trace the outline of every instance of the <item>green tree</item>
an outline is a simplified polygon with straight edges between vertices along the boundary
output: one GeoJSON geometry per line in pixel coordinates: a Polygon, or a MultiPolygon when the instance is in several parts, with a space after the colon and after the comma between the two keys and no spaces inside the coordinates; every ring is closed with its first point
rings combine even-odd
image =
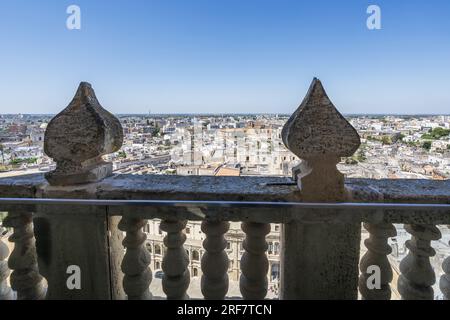
{"type": "Polygon", "coordinates": [[[405,135],[401,133],[397,133],[392,137],[392,141],[395,143],[400,142],[402,142],[405,137],[405,135]]]}
{"type": "Polygon", "coordinates": [[[357,154],[356,158],[358,162],[363,162],[367,160],[367,158],[364,150],[359,150],[361,151],[357,154]]]}
{"type": "Polygon", "coordinates": [[[0,149],[2,160],[2,165],[4,165],[4,148],[3,144],[0,144],[0,149]]]}
{"type": "Polygon", "coordinates": [[[382,144],[384,145],[388,145],[392,144],[392,140],[390,136],[385,135],[385,136],[382,137],[382,144]]]}
{"type": "Polygon", "coordinates": [[[428,133],[422,135],[422,139],[435,140],[437,140],[443,137],[450,135],[450,129],[445,129],[441,127],[436,127],[428,132],[428,133]]]}
{"type": "Polygon", "coordinates": [[[152,136],[156,136],[159,135],[160,131],[160,129],[158,125],[156,125],[152,132],[152,136]]]}
{"type": "Polygon", "coordinates": [[[424,143],[423,141],[422,148],[423,148],[428,151],[431,149],[431,145],[432,145],[430,141],[425,141],[424,143]]]}

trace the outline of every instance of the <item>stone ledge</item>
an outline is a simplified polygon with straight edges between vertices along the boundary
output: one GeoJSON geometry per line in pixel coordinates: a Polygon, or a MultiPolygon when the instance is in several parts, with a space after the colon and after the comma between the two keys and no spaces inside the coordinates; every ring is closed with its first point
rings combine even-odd
{"type": "MultiPolygon", "coordinates": [[[[0,197],[11,197],[26,198],[43,197],[49,194],[70,195],[78,194],[77,198],[124,199],[144,199],[217,200],[265,200],[276,199],[280,201],[295,200],[301,201],[301,194],[290,178],[278,177],[251,176],[233,177],[192,176],[116,174],[96,183],[71,186],[49,186],[44,177],[44,173],[37,173],[28,175],[0,178],[0,197]]],[[[352,190],[354,201],[362,201],[375,202],[367,198],[370,193],[377,193],[382,195],[383,201],[390,202],[450,203],[450,180],[439,181],[433,180],[393,179],[346,179],[345,183],[348,188],[352,190]]]]}
{"type": "MultiPolygon", "coordinates": [[[[207,176],[115,175],[96,183],[66,187],[48,185],[42,173],[0,179],[0,197],[35,198],[121,199],[200,200],[248,201],[302,201],[301,193],[289,178],[275,177],[215,177],[207,176]]],[[[146,218],[174,218],[194,220],[224,220],[286,223],[293,220],[308,223],[347,223],[356,221],[410,223],[450,224],[450,210],[430,210],[424,211],[386,210],[382,213],[378,210],[353,210],[283,209],[279,210],[267,209],[247,209],[225,208],[204,210],[169,207],[161,208],[132,206],[134,207],[110,207],[109,214],[114,215],[128,214],[146,218]]],[[[347,179],[346,184],[350,197],[350,201],[357,202],[432,203],[441,203],[450,204],[450,181],[347,179]]],[[[36,211],[60,213],[67,211],[67,206],[40,206],[36,211]]],[[[1,205],[0,209],[6,211],[11,208],[18,210],[31,210],[29,205],[20,208],[1,205]]],[[[71,211],[86,210],[81,206],[71,207],[71,211]]]]}

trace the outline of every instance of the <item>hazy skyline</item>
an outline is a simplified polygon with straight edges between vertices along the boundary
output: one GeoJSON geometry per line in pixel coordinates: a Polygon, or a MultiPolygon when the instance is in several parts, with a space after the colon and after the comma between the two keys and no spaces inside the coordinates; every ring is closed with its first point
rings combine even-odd
{"type": "Polygon", "coordinates": [[[336,107],[344,114],[384,113],[397,114],[448,114],[450,109],[450,2],[445,0],[373,1],[355,0],[342,2],[332,1],[197,0],[107,1],[17,1],[0,2],[0,95],[0,113],[57,113],[69,103],[80,81],[87,81],[92,84],[102,105],[113,113],[200,113],[292,113],[302,100],[313,77],[320,78],[336,107]],[[367,8],[371,3],[381,7],[382,30],[370,30],[366,28],[367,8]],[[76,3],[81,9],[81,30],[66,29],[67,7],[76,3]]]}

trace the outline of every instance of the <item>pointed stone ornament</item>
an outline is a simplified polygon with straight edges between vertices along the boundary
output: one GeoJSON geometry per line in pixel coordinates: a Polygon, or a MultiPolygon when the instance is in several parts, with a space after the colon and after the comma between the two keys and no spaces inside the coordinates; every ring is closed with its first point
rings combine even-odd
{"type": "Polygon", "coordinates": [[[112,174],[112,164],[104,161],[102,156],[119,150],[123,142],[123,129],[118,119],[100,105],[90,84],[86,82],[81,82],[74,97],[68,106],[51,120],[46,129],[44,141],[44,150],[47,155],[54,159],[57,165],[55,170],[46,174],[46,178],[51,185],[70,185],[96,182],[112,174]]]}
{"type": "Polygon", "coordinates": [[[345,118],[338,111],[328,97],[319,79],[314,78],[306,96],[301,104],[289,119],[283,128],[282,133],[282,138],[285,145],[289,150],[302,159],[309,159],[329,157],[347,157],[353,155],[360,145],[360,138],[357,132],[345,118]]]}
{"type": "MultiPolygon", "coordinates": [[[[281,299],[357,299],[359,250],[361,227],[359,223],[328,224],[304,224],[295,221],[282,225],[281,299]]],[[[304,202],[343,202],[347,201],[343,175],[336,167],[341,158],[353,155],[360,145],[360,139],[357,132],[337,110],[328,97],[320,81],[314,78],[306,96],[301,104],[284,126],[282,132],[283,142],[288,149],[304,161],[293,170],[299,189],[299,199],[304,202]]]]}
{"type": "Polygon", "coordinates": [[[304,160],[296,171],[299,186],[302,190],[303,197],[309,201],[341,201],[344,194],[344,176],[337,170],[336,165],[342,157],[348,157],[354,154],[360,145],[360,138],[358,133],[344,117],[338,111],[328,97],[320,81],[314,78],[306,96],[298,108],[289,119],[283,128],[282,133],[283,142],[288,149],[300,158],[304,160]]]}

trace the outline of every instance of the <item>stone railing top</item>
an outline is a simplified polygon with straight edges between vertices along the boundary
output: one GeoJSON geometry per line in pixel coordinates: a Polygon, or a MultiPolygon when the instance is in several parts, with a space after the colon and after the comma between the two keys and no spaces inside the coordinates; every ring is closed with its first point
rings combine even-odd
{"type": "MultiPolygon", "coordinates": [[[[47,182],[43,173],[37,173],[28,175],[0,178],[0,198],[49,198],[53,196],[60,198],[111,199],[140,199],[219,200],[242,201],[302,201],[302,190],[298,190],[291,178],[279,177],[250,176],[238,177],[192,176],[162,175],[147,175],[115,174],[95,183],[71,186],[52,186],[47,182]]],[[[356,202],[391,202],[414,203],[450,203],[450,180],[396,179],[363,179],[347,178],[344,183],[349,194],[349,201],[356,202]]]]}
{"type": "Polygon", "coordinates": [[[103,161],[101,156],[119,150],[123,141],[123,130],[119,120],[100,105],[90,84],[86,82],[81,82],[74,97],[66,108],[52,119],[48,125],[45,133],[44,150],[47,155],[53,158],[57,165],[55,170],[47,174],[47,180],[54,185],[71,185],[98,181],[112,173],[112,164],[103,161]]]}
{"type": "MultiPolygon", "coordinates": [[[[72,186],[50,186],[42,173],[0,179],[0,198],[34,198],[136,200],[155,200],[270,201],[274,202],[297,201],[305,201],[302,191],[289,178],[273,177],[228,177],[194,176],[134,175],[121,174],[114,175],[96,183],[72,186]]],[[[381,211],[377,209],[359,210],[340,209],[336,210],[307,210],[263,208],[254,209],[232,208],[220,208],[210,209],[201,214],[178,207],[167,207],[155,209],[155,207],[118,207],[114,206],[109,209],[109,214],[118,215],[126,213],[148,219],[165,217],[195,220],[204,219],[220,219],[233,221],[286,222],[294,220],[312,223],[323,222],[344,223],[365,221],[374,222],[450,224],[450,215],[449,210],[422,209],[418,210],[389,210],[381,211]]],[[[369,202],[450,204],[450,181],[416,180],[400,180],[346,179],[345,183],[349,202],[369,202]]],[[[38,211],[63,215],[67,207],[55,205],[42,205],[38,211]]],[[[28,205],[9,205],[0,203],[0,211],[17,210],[35,211],[36,207],[28,205]]],[[[87,206],[78,207],[70,206],[71,210],[79,210],[86,213],[87,206]]],[[[95,213],[97,209],[89,207],[89,212],[95,213]]]]}

